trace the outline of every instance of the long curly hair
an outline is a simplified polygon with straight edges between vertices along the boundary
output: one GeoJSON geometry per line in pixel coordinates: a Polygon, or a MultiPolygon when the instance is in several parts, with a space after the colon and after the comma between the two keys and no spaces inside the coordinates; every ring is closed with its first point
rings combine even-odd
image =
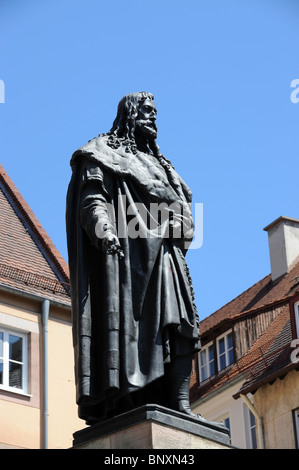
{"type": "MultiPolygon", "coordinates": [[[[125,95],[120,101],[118,106],[117,115],[113,123],[111,130],[106,134],[99,134],[108,136],[108,140],[107,143],[111,148],[116,149],[122,145],[127,153],[131,153],[136,155],[138,151],[135,139],[135,135],[136,119],[138,115],[138,111],[141,103],[142,103],[147,99],[154,100],[154,94],[143,91],[125,95]]],[[[161,165],[165,170],[168,175],[170,183],[175,189],[178,194],[182,194],[180,183],[173,173],[174,168],[172,164],[161,152],[155,140],[148,142],[149,149],[159,161],[161,165]]]]}
{"type": "Polygon", "coordinates": [[[108,133],[108,145],[115,149],[124,144],[126,152],[131,152],[135,154],[137,153],[137,149],[135,141],[135,135],[136,119],[138,115],[138,111],[140,104],[144,102],[147,99],[154,100],[153,94],[143,91],[141,92],[131,93],[124,96],[120,101],[118,106],[117,115],[114,121],[111,129],[108,133]]]}

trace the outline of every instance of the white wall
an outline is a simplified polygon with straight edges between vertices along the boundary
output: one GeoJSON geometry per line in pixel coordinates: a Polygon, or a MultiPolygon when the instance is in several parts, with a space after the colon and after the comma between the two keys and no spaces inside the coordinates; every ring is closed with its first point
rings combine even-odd
{"type": "Polygon", "coordinates": [[[246,406],[241,398],[234,400],[233,396],[240,388],[244,380],[238,382],[222,391],[211,393],[209,399],[204,398],[204,399],[198,401],[192,405],[192,411],[195,413],[200,413],[202,417],[214,421],[222,421],[229,416],[230,421],[231,439],[231,444],[236,447],[243,448],[249,447],[248,439],[249,437],[246,431],[246,406]]]}

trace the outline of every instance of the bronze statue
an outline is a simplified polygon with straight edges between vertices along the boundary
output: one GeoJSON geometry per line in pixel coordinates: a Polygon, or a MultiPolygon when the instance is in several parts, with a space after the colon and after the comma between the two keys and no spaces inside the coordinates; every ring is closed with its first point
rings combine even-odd
{"type": "Polygon", "coordinates": [[[67,198],[67,232],[72,302],[76,386],[79,416],[90,424],[144,404],[155,403],[190,415],[189,392],[192,356],[200,347],[198,317],[191,280],[185,258],[194,230],[191,212],[191,192],[170,163],[160,152],[157,145],[156,108],[153,95],[145,92],[128,94],[120,101],[116,118],[110,131],[93,139],[74,153],[71,161],[72,175],[67,198]]]}

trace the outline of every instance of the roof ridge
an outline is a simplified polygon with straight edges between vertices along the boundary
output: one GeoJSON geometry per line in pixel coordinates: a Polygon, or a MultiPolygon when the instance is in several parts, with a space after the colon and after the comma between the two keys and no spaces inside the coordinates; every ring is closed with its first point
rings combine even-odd
{"type": "Polygon", "coordinates": [[[69,272],[68,265],[39,221],[15,185],[6,172],[0,163],[0,183],[1,180],[13,203],[13,208],[24,223],[28,224],[30,228],[42,246],[46,254],[50,258],[47,260],[52,262],[50,265],[52,269],[55,267],[54,273],[60,278],[62,277],[64,282],[69,282],[69,272]]]}
{"type": "MultiPolygon", "coordinates": [[[[271,276],[271,274],[269,273],[261,279],[250,286],[245,290],[222,306],[211,314],[203,319],[200,323],[202,323],[206,320],[215,315],[221,310],[228,306],[232,303],[234,302],[242,296],[244,295],[255,286],[265,280],[266,278],[271,276]]],[[[250,312],[250,310],[246,310],[248,311],[240,312],[239,315],[242,313],[246,313],[250,312]]],[[[231,318],[235,317],[233,316],[234,317],[229,317],[231,318]]]]}
{"type": "Polygon", "coordinates": [[[242,311],[230,317],[231,320],[235,320],[247,315],[254,314],[273,306],[283,304],[289,301],[293,296],[294,295],[291,295],[283,297],[280,298],[259,306],[258,307],[254,307],[250,309],[242,311]]]}

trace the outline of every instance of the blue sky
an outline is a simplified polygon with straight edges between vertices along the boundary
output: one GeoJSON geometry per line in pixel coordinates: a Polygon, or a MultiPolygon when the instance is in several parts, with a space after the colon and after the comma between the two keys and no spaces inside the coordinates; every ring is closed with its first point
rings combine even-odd
{"type": "Polygon", "coordinates": [[[102,1],[98,0],[0,0],[0,78],[5,83],[5,102],[0,104],[0,162],[20,191],[63,256],[67,259],[65,228],[65,197],[70,176],[69,160],[73,152],[99,133],[111,129],[118,102],[127,93],[144,90],[153,92],[158,110],[158,143],[162,152],[173,164],[192,190],[194,202],[203,204],[203,244],[200,249],[190,250],[187,259],[193,279],[200,319],[206,317],[269,273],[270,269],[267,235],[263,228],[281,215],[299,218],[298,192],[299,104],[291,101],[291,82],[299,77],[299,4],[297,0],[154,0],[150,2],[133,0],[102,1]]]}

